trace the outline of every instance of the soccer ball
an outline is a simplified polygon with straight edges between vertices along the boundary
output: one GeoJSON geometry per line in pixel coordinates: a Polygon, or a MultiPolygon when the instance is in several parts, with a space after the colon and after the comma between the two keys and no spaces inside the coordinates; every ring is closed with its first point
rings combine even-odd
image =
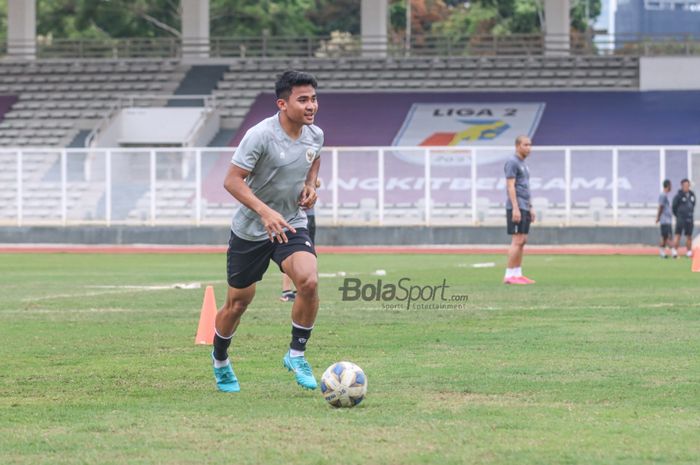
{"type": "Polygon", "coordinates": [[[352,362],[342,361],[333,364],[325,370],[322,376],[320,386],[322,395],[329,404],[334,407],[353,407],[361,402],[365,397],[367,390],[367,378],[361,368],[352,362]]]}

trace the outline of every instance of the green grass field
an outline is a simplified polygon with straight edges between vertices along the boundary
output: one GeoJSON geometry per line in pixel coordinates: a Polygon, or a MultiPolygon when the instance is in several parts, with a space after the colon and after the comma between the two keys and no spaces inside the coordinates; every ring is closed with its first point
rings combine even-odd
{"type": "Polygon", "coordinates": [[[232,356],[243,391],[233,396],[215,391],[207,346],[193,345],[204,290],[127,288],[187,282],[214,283],[219,304],[225,294],[224,255],[0,255],[0,464],[456,464],[700,464],[700,273],[691,274],[689,260],[662,260],[653,256],[636,257],[526,256],[525,271],[539,282],[534,286],[508,287],[500,284],[505,260],[502,256],[418,255],[327,255],[320,258],[320,273],[344,272],[367,283],[378,280],[370,272],[385,268],[384,283],[407,277],[417,286],[448,284],[446,295],[468,295],[468,301],[440,309],[419,310],[392,302],[341,302],[342,277],[321,277],[321,308],[307,354],[317,376],[334,361],[349,359],[363,367],[370,381],[367,399],[355,409],[332,410],[318,392],[303,392],[280,363],[290,338],[289,304],[277,301],[281,275],[271,267],[235,338],[232,356]],[[479,262],[495,262],[495,267],[473,268],[479,262]]]}

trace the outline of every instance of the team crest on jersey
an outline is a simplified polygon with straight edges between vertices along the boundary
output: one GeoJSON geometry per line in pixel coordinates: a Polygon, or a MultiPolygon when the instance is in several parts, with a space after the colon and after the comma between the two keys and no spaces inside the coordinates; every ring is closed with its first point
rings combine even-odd
{"type": "Polygon", "coordinates": [[[314,159],[316,155],[316,152],[312,149],[307,149],[306,154],[306,159],[308,163],[311,163],[314,159]]]}

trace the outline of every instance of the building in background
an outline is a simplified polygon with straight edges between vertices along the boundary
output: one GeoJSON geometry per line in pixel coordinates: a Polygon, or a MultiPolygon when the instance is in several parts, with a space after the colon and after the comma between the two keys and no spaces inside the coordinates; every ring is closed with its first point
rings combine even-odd
{"type": "Polygon", "coordinates": [[[691,36],[700,37],[700,0],[617,0],[617,9],[615,13],[615,20],[614,31],[618,42],[625,41],[625,35],[630,40],[635,40],[631,37],[670,36],[676,36],[680,38],[691,36]]]}

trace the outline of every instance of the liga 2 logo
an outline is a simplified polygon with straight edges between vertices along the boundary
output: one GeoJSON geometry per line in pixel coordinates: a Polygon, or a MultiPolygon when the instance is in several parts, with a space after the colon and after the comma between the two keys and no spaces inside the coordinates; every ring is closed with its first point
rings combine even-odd
{"type": "MultiPolygon", "coordinates": [[[[490,103],[456,102],[454,103],[419,103],[413,104],[393,142],[394,146],[454,147],[465,146],[511,146],[518,135],[527,135],[531,137],[535,133],[545,107],[545,103],[490,103]]],[[[469,165],[469,151],[445,151],[434,154],[433,163],[440,166],[469,165]]],[[[396,155],[404,161],[417,164],[423,164],[423,154],[418,152],[396,151],[396,155]]],[[[491,156],[488,163],[496,161],[491,156]]]]}

